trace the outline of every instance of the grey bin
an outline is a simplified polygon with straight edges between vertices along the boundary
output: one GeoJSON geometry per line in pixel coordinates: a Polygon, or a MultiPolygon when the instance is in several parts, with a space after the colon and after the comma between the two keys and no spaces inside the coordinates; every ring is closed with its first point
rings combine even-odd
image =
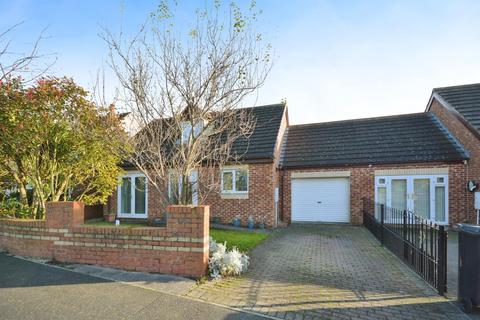
{"type": "Polygon", "coordinates": [[[468,313],[472,311],[473,307],[476,307],[480,305],[480,226],[465,224],[458,224],[458,235],[459,244],[458,248],[459,252],[458,257],[459,258],[458,265],[458,301],[462,303],[466,312],[468,313]]]}

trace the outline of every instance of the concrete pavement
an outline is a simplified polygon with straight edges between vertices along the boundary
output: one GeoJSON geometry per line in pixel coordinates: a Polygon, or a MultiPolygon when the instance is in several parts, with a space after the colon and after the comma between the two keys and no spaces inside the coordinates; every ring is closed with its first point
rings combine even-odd
{"type": "Polygon", "coordinates": [[[0,253],[0,316],[1,320],[18,319],[26,320],[31,319],[40,320],[59,319],[176,319],[263,319],[258,316],[240,312],[217,306],[126,284],[112,281],[51,266],[35,263],[0,253]]]}

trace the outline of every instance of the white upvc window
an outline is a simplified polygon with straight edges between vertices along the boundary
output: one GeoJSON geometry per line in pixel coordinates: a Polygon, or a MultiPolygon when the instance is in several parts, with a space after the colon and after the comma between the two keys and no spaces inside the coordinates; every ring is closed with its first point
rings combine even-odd
{"type": "MultiPolygon", "coordinates": [[[[398,210],[407,210],[425,219],[441,224],[448,224],[448,175],[409,175],[407,176],[379,176],[375,177],[375,200],[376,202],[398,210]]],[[[378,219],[380,213],[377,207],[375,213],[378,219]]]]}
{"type": "Polygon", "coordinates": [[[222,169],[221,174],[221,192],[227,194],[244,194],[248,193],[249,185],[249,177],[248,168],[242,168],[228,168],[222,169]]]}
{"type": "Polygon", "coordinates": [[[120,184],[117,190],[117,215],[121,218],[147,218],[148,214],[148,185],[147,180],[144,174],[137,172],[130,172],[120,177],[120,184]]]}

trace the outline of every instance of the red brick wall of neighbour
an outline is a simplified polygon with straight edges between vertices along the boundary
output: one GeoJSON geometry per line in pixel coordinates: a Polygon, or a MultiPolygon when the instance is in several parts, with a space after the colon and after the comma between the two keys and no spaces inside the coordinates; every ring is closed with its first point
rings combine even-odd
{"type": "Polygon", "coordinates": [[[85,205],[85,219],[89,219],[100,218],[103,216],[103,210],[104,206],[101,204],[97,204],[95,205],[85,205]]]}
{"type": "Polygon", "coordinates": [[[217,217],[220,218],[222,223],[231,223],[234,218],[240,217],[242,225],[246,225],[248,217],[252,216],[256,224],[264,220],[268,228],[275,226],[274,198],[275,176],[275,168],[272,162],[267,164],[249,164],[249,187],[248,198],[244,199],[230,199],[222,198],[222,194],[213,193],[209,196],[206,202],[211,206],[211,218],[217,217]]]}
{"type": "Polygon", "coordinates": [[[467,171],[467,166],[462,163],[451,164],[431,163],[422,163],[420,164],[380,165],[368,167],[350,167],[330,168],[300,169],[296,170],[290,169],[283,171],[283,192],[282,196],[284,221],[291,223],[291,174],[294,172],[317,172],[350,171],[350,223],[357,225],[363,223],[362,210],[363,204],[362,199],[365,197],[374,200],[375,170],[390,169],[438,168],[443,167],[448,167],[449,173],[449,221],[451,224],[464,221],[467,204],[467,199],[465,189],[465,182],[467,171]]]}
{"type": "MultiPolygon", "coordinates": [[[[470,158],[468,161],[468,173],[465,183],[469,180],[480,182],[480,140],[455,116],[435,99],[431,102],[430,111],[434,113],[463,146],[470,152],[470,158]]],[[[468,203],[467,210],[468,219],[472,222],[475,221],[474,196],[473,194],[465,190],[468,203]]]]}
{"type": "Polygon", "coordinates": [[[166,227],[125,228],[117,227],[97,227],[83,225],[83,205],[75,202],[56,202],[47,204],[46,221],[36,221],[0,220],[0,248],[18,255],[54,259],[59,262],[92,264],[129,270],[164,273],[186,276],[199,277],[206,273],[208,262],[209,206],[171,206],[167,208],[168,218],[166,227]]]}

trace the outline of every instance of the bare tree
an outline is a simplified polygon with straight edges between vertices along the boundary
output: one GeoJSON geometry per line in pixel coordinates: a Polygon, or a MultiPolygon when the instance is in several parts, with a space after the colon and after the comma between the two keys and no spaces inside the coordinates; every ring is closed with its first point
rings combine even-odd
{"type": "Polygon", "coordinates": [[[132,39],[124,40],[122,32],[116,36],[107,30],[102,36],[110,47],[110,63],[120,82],[125,106],[134,114],[139,126],[143,128],[133,139],[134,151],[130,161],[145,174],[148,180],[169,203],[190,204],[194,197],[202,204],[210,192],[218,190],[219,180],[218,168],[227,163],[233,163],[241,159],[248,146],[248,139],[255,125],[255,119],[248,110],[240,108],[246,97],[257,92],[264,82],[271,68],[270,45],[264,43],[260,34],[256,33],[254,27],[259,13],[254,2],[244,10],[234,3],[224,7],[219,1],[214,1],[202,10],[197,10],[194,25],[187,31],[184,25],[177,25],[171,6],[163,1],[132,39]]]}
{"type": "Polygon", "coordinates": [[[23,22],[20,22],[0,32],[0,81],[5,80],[12,76],[22,76],[24,82],[32,81],[44,75],[56,61],[55,55],[49,54],[43,54],[39,53],[39,44],[43,39],[44,29],[33,43],[30,49],[26,52],[18,52],[12,49],[12,39],[15,31],[23,22]]]}

